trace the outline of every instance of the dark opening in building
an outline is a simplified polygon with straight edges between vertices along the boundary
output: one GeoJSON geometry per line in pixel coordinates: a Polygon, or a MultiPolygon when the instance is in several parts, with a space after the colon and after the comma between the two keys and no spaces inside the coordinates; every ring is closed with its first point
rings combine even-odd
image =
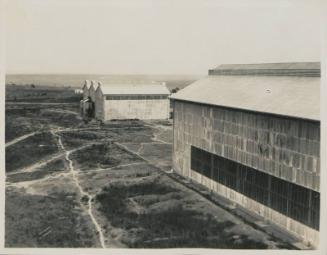
{"type": "Polygon", "coordinates": [[[313,228],[319,230],[319,219],[320,197],[319,192],[300,186],[270,175],[239,163],[211,153],[193,146],[191,146],[191,169],[223,185],[240,193],[289,217],[313,228]]]}

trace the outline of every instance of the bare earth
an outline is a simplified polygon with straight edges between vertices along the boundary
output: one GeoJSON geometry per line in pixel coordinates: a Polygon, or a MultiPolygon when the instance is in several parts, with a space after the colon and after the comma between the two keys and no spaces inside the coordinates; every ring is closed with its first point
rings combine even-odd
{"type": "Polygon", "coordinates": [[[78,103],[58,104],[54,103],[26,104],[6,104],[6,216],[5,243],[6,247],[96,247],[109,248],[120,247],[143,248],[170,248],[195,247],[199,248],[272,249],[288,248],[288,245],[249,225],[233,214],[213,204],[200,195],[170,178],[172,146],[172,124],[168,121],[118,121],[102,124],[95,122],[84,124],[78,115],[78,103]]]}

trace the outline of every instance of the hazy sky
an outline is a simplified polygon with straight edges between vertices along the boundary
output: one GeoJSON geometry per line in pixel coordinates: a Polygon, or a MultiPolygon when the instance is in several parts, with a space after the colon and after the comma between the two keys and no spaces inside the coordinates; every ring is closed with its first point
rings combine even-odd
{"type": "Polygon", "coordinates": [[[9,0],[7,4],[6,61],[7,73],[40,73],[149,74],[206,74],[208,69],[223,63],[289,62],[290,61],[319,61],[320,51],[320,28],[319,5],[317,1],[285,0],[256,0],[250,1],[214,0],[91,0],[87,1],[81,0],[9,0]]]}

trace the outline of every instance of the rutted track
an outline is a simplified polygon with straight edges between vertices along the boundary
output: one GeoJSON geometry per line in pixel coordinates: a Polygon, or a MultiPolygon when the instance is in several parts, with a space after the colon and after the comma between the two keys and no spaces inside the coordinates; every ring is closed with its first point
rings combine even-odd
{"type": "MultiPolygon", "coordinates": [[[[58,139],[58,143],[62,150],[65,151],[65,158],[69,164],[69,170],[72,174],[73,181],[74,181],[76,185],[79,190],[82,197],[85,196],[88,198],[88,209],[87,211],[96,229],[99,236],[99,240],[101,244],[102,248],[106,248],[103,232],[99,224],[95,218],[92,211],[92,201],[93,197],[88,193],[84,191],[80,184],[77,176],[78,172],[74,167],[72,160],[69,158],[71,151],[67,151],[64,146],[61,140],[61,136],[55,133],[54,134],[58,139]]],[[[82,206],[85,206],[82,204],[81,202],[82,206]]]]}
{"type": "MultiPolygon", "coordinates": [[[[67,152],[72,153],[77,151],[82,150],[95,144],[102,144],[100,143],[94,143],[90,144],[87,144],[71,150],[69,151],[63,151],[62,153],[58,153],[54,155],[47,159],[43,160],[40,161],[34,164],[24,168],[14,171],[10,172],[6,174],[8,176],[21,173],[29,173],[34,171],[43,166],[65,155],[66,153],[67,152]]],[[[55,132],[54,134],[56,134],[55,132]]]]}
{"type": "Polygon", "coordinates": [[[36,132],[32,132],[16,138],[7,143],[6,144],[5,146],[6,148],[12,145],[16,144],[16,143],[28,138],[35,135],[39,133],[39,131],[34,131],[36,132]]]}

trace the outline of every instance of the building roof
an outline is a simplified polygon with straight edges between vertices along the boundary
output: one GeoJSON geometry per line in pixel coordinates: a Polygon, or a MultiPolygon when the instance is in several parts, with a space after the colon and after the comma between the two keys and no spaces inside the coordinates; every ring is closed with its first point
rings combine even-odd
{"type": "Polygon", "coordinates": [[[87,88],[88,89],[89,89],[91,85],[91,82],[89,80],[85,80],[83,86],[83,90],[86,86],[87,88]]]}
{"type": "Polygon", "coordinates": [[[313,120],[320,120],[320,77],[288,76],[267,76],[245,75],[213,75],[195,82],[170,97],[173,99],[187,101],[239,109],[294,117],[313,120]]]}
{"type": "Polygon", "coordinates": [[[320,62],[300,62],[298,63],[274,63],[252,64],[227,64],[221,65],[216,68],[209,70],[209,75],[262,75],[271,76],[269,75],[276,76],[297,76],[320,77],[320,62]]]}
{"type": "Polygon", "coordinates": [[[171,93],[170,92],[166,86],[167,85],[161,84],[118,84],[120,85],[114,84],[103,84],[99,87],[104,95],[168,95],[171,93]]]}
{"type": "Polygon", "coordinates": [[[92,80],[91,83],[91,85],[95,91],[98,87],[99,83],[100,82],[93,80],[92,80]]]}

